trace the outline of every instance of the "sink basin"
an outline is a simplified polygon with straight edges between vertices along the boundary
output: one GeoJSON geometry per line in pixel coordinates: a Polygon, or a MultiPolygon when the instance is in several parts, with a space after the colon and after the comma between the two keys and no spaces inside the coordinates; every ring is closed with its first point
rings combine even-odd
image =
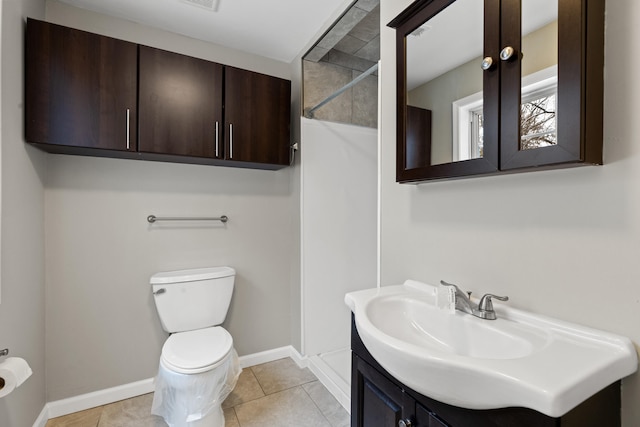
{"type": "Polygon", "coordinates": [[[498,320],[483,320],[459,311],[452,313],[436,307],[434,286],[410,280],[403,284],[348,293],[344,300],[355,315],[356,327],[365,346],[382,367],[407,386],[427,396],[452,405],[472,409],[489,409],[509,407],[527,407],[553,417],[560,417],[586,399],[612,383],[636,371],[638,366],[637,354],[631,341],[625,337],[514,309],[495,303],[498,320]]]}
{"type": "Polygon", "coordinates": [[[437,308],[430,301],[419,296],[397,295],[385,295],[374,299],[367,305],[365,313],[372,326],[384,334],[409,344],[443,354],[448,354],[481,359],[513,359],[527,356],[549,344],[550,335],[542,329],[500,319],[496,321],[479,321],[475,317],[458,313],[451,315],[437,308]]]}

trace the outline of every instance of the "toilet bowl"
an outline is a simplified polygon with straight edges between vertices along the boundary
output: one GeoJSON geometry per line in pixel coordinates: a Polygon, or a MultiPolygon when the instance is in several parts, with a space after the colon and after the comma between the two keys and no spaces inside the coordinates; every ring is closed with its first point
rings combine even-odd
{"type": "Polygon", "coordinates": [[[160,362],[164,364],[165,368],[177,373],[188,374],[197,374],[214,369],[221,364],[229,357],[233,348],[233,340],[231,336],[224,328],[217,326],[202,329],[172,334],[165,342],[163,346],[160,362]]]}
{"type": "Polygon", "coordinates": [[[159,273],[151,277],[154,298],[163,329],[172,333],[163,344],[158,373],[155,379],[155,392],[151,413],[162,416],[169,427],[224,427],[224,419],[221,404],[235,386],[241,370],[231,334],[219,325],[225,318],[231,298],[235,271],[228,267],[213,268],[159,273]]]}

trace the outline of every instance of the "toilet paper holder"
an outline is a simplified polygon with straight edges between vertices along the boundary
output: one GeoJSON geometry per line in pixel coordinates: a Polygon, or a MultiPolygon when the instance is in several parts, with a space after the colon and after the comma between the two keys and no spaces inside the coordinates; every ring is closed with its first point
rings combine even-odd
{"type": "Polygon", "coordinates": [[[4,350],[0,350],[0,357],[5,356],[7,356],[9,353],[9,349],[2,349],[4,350]]]}

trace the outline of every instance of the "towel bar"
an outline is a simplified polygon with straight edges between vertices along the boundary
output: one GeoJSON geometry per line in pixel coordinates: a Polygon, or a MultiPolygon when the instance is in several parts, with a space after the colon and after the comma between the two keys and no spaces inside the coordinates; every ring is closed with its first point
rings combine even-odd
{"type": "Polygon", "coordinates": [[[228,220],[228,218],[225,214],[219,217],[157,217],[154,215],[149,215],[146,220],[150,223],[154,223],[157,221],[220,221],[225,224],[228,220]]]}

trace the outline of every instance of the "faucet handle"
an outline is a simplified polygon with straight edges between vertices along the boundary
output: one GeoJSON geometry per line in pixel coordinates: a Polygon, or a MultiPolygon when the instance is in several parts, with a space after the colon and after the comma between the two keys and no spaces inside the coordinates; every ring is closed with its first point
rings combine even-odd
{"type": "MultiPolygon", "coordinates": [[[[457,292],[459,292],[462,294],[466,293],[461,289],[455,284],[446,282],[447,281],[441,280],[440,281],[441,285],[445,286],[449,286],[455,288],[457,292]]],[[[466,291],[466,292],[467,295],[470,300],[472,292],[470,291],[466,291]]]]}
{"type": "Polygon", "coordinates": [[[499,299],[497,300],[504,301],[508,301],[509,299],[507,295],[503,297],[492,294],[485,294],[481,299],[477,308],[481,311],[491,312],[494,311],[492,302],[492,298],[499,299]]]}

